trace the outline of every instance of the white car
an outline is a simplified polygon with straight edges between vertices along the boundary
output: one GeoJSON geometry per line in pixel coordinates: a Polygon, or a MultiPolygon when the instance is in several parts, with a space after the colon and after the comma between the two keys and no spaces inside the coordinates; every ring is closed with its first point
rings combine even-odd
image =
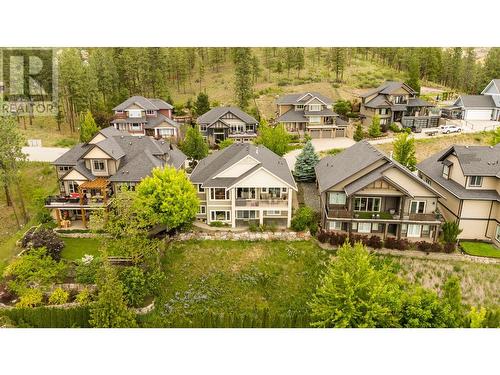
{"type": "Polygon", "coordinates": [[[440,129],[443,134],[454,133],[458,133],[462,131],[463,130],[459,127],[455,125],[444,125],[440,127],[440,129]]]}

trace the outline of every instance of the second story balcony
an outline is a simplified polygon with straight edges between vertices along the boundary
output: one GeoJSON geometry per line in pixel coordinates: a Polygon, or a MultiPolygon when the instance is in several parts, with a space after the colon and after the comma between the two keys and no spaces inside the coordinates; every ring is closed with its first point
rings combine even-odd
{"type": "Polygon", "coordinates": [[[288,205],[288,200],[281,198],[277,198],[275,199],[236,199],[236,206],[239,207],[275,207],[286,208],[288,205]]]}

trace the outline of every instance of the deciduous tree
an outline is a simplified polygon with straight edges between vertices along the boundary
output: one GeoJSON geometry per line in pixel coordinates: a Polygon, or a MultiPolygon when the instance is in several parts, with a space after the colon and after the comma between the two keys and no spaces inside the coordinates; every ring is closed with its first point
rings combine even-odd
{"type": "Polygon", "coordinates": [[[405,132],[396,136],[393,142],[393,156],[395,160],[412,171],[416,170],[416,165],[417,161],[416,156],[416,151],[414,138],[410,135],[405,132]]]}
{"type": "Polygon", "coordinates": [[[187,131],[184,139],[180,146],[185,155],[194,161],[198,161],[202,159],[208,155],[208,145],[206,141],[205,141],[197,127],[190,127],[187,131]]]}

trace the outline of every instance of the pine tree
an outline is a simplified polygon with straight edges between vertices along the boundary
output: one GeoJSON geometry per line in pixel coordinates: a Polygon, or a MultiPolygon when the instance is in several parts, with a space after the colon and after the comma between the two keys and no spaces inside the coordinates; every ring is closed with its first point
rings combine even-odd
{"type": "Polygon", "coordinates": [[[234,53],[235,69],[235,89],[236,101],[242,109],[246,109],[253,94],[252,89],[252,56],[250,48],[236,48],[234,53]]]}
{"type": "Polygon", "coordinates": [[[88,110],[83,119],[80,123],[80,141],[84,143],[88,142],[98,133],[99,129],[90,111],[89,112],[88,110]]]}
{"type": "Polygon", "coordinates": [[[413,171],[416,169],[416,165],[417,161],[415,153],[416,151],[414,138],[405,132],[399,134],[395,139],[393,143],[394,150],[393,155],[394,159],[404,166],[413,171]]]}
{"type": "Polygon", "coordinates": [[[195,113],[198,117],[204,114],[210,110],[210,106],[208,94],[202,92],[200,93],[199,93],[196,100],[194,104],[194,111],[195,113]]]}
{"type": "Polygon", "coordinates": [[[375,115],[372,120],[372,123],[369,128],[368,132],[370,137],[375,138],[380,136],[381,135],[380,118],[378,115],[375,115]]]}
{"type": "Polygon", "coordinates": [[[319,159],[310,140],[305,145],[302,151],[298,156],[296,162],[294,172],[295,179],[298,181],[311,182],[315,180],[315,167],[319,161],[319,159]]]}
{"type": "Polygon", "coordinates": [[[418,93],[420,93],[420,65],[417,48],[413,48],[410,54],[408,65],[408,69],[409,77],[405,83],[418,93]]]}
{"type": "Polygon", "coordinates": [[[364,132],[361,123],[358,123],[355,130],[353,137],[353,139],[357,142],[361,141],[364,137],[364,132]]]}

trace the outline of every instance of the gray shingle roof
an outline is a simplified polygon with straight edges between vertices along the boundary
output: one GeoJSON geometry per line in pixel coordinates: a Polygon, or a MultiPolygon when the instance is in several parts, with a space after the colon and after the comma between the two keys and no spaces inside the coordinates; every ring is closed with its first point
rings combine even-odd
{"type": "Polygon", "coordinates": [[[122,132],[121,132],[112,126],[107,126],[109,127],[104,128],[99,131],[99,133],[106,137],[117,136],[123,135],[122,134],[122,132]]]}
{"type": "Polygon", "coordinates": [[[247,124],[257,124],[258,122],[257,120],[237,107],[215,107],[198,118],[197,121],[198,124],[206,124],[208,125],[213,123],[219,119],[228,112],[230,112],[237,117],[247,124]]]}
{"type": "Polygon", "coordinates": [[[305,110],[304,113],[305,116],[337,116],[339,115],[331,110],[332,109],[325,108],[320,111],[309,111],[305,110]]]}
{"type": "Polygon", "coordinates": [[[75,146],[62,155],[53,162],[54,165],[65,165],[72,166],[76,164],[83,154],[87,152],[91,145],[83,144],[83,143],[75,146]]]}
{"type": "Polygon", "coordinates": [[[434,105],[426,101],[419,98],[410,98],[408,101],[407,106],[410,107],[434,107],[434,105]]]}
{"type": "Polygon", "coordinates": [[[117,106],[113,108],[113,111],[122,111],[129,107],[130,105],[134,104],[138,105],[146,110],[172,109],[173,107],[171,105],[160,99],[148,99],[142,96],[133,96],[126,100],[117,106]]]}
{"type": "Polygon", "coordinates": [[[360,178],[352,182],[344,187],[345,193],[349,196],[354,193],[383,177],[383,172],[388,169],[394,165],[391,163],[387,163],[379,167],[360,178]]]}
{"type": "Polygon", "coordinates": [[[495,146],[471,146],[455,145],[448,149],[442,156],[439,161],[444,161],[447,156],[454,152],[459,160],[462,171],[467,176],[495,176],[500,178],[500,143],[495,146]]]}
{"type": "Polygon", "coordinates": [[[376,96],[372,99],[364,104],[365,107],[372,108],[390,108],[392,105],[387,99],[385,95],[380,95],[376,96]]]}
{"type": "Polygon", "coordinates": [[[122,158],[125,154],[123,150],[118,143],[116,139],[118,137],[109,137],[95,144],[95,146],[99,148],[115,160],[122,158]]]}
{"type": "Polygon", "coordinates": [[[267,170],[296,189],[296,185],[287,163],[285,159],[280,157],[265,147],[246,143],[236,143],[223,150],[216,152],[201,160],[192,172],[190,178],[193,183],[200,183],[204,185],[216,187],[229,187],[246,176],[249,172],[234,178],[212,178],[231,166],[248,155],[256,159],[260,163],[252,169],[255,170],[261,167],[267,170]]]}
{"type": "Polygon", "coordinates": [[[450,149],[441,151],[426,159],[417,165],[417,169],[455,196],[460,199],[481,200],[489,200],[500,201],[500,196],[496,190],[467,189],[463,186],[453,180],[444,178],[442,175],[442,162],[438,160],[443,156],[448,153],[450,149]]]}
{"type": "Polygon", "coordinates": [[[367,97],[377,93],[382,94],[390,94],[397,90],[401,88],[403,88],[407,90],[412,94],[416,94],[416,92],[410,87],[404,83],[403,82],[393,81],[386,81],[376,88],[369,91],[360,95],[360,97],[367,97]]]}
{"type": "Polygon", "coordinates": [[[461,105],[459,104],[461,101],[462,106],[466,108],[493,108],[496,106],[493,99],[491,95],[461,95],[454,105],[461,105]]]}
{"type": "Polygon", "coordinates": [[[157,127],[165,122],[174,127],[179,128],[179,124],[173,120],[164,115],[160,113],[158,113],[156,117],[148,117],[147,119],[147,123],[145,126],[146,129],[152,129],[157,127]]]}
{"type": "Polygon", "coordinates": [[[304,116],[304,112],[302,111],[295,111],[293,108],[288,111],[284,113],[275,120],[278,122],[308,122],[309,120],[304,116]]]}
{"type": "Polygon", "coordinates": [[[303,104],[310,100],[312,97],[316,97],[328,105],[332,104],[333,100],[329,98],[318,92],[310,91],[312,92],[306,92],[290,94],[285,95],[281,96],[276,100],[276,104],[303,104]],[[302,100],[298,100],[302,98],[302,100]],[[304,98],[302,97],[307,96],[304,98]]]}

